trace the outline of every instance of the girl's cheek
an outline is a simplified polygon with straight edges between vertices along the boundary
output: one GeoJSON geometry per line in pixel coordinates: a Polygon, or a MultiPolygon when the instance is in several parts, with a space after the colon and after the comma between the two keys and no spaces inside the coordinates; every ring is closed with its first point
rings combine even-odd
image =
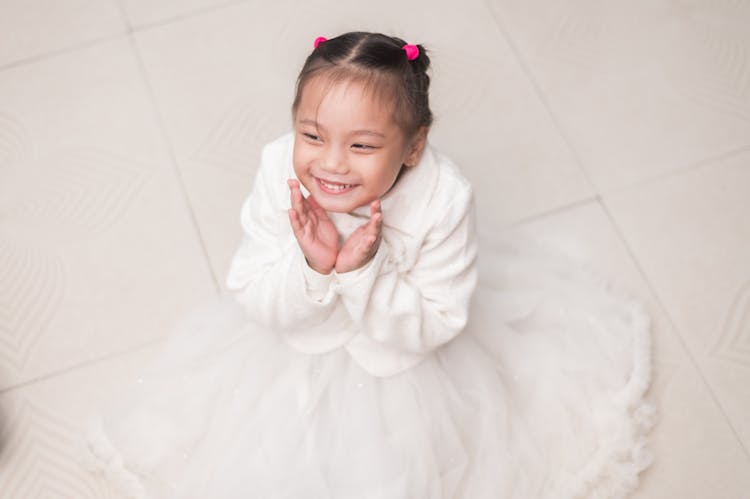
{"type": "Polygon", "coordinates": [[[311,147],[307,144],[302,144],[298,149],[295,155],[295,163],[303,164],[309,161],[313,156],[313,151],[311,147]]]}

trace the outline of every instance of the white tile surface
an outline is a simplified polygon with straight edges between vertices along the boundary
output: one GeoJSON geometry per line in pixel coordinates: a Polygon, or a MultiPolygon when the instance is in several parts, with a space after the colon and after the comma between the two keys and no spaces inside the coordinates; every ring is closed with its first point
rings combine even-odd
{"type": "Polygon", "coordinates": [[[556,3],[543,0],[488,0],[502,27],[512,40],[600,192],[615,189],[750,145],[750,78],[747,71],[750,46],[750,9],[745,2],[685,2],[674,0],[619,2],[588,1],[556,3]]]}
{"type": "Polygon", "coordinates": [[[750,303],[750,228],[748,200],[750,196],[750,153],[741,155],[642,186],[636,190],[624,192],[605,198],[650,279],[708,379],[720,402],[746,446],[750,449],[750,393],[747,388],[750,377],[750,332],[747,315],[750,303]]]}
{"type": "Polygon", "coordinates": [[[0,267],[3,278],[3,300],[10,313],[0,314],[0,389],[77,363],[164,335],[171,321],[194,301],[215,291],[185,200],[159,133],[128,42],[117,40],[0,73],[0,267]]]}
{"type": "Polygon", "coordinates": [[[291,124],[290,110],[295,74],[292,64],[278,62],[277,44],[268,34],[281,32],[293,12],[289,4],[281,3],[261,9],[253,3],[243,3],[135,34],[136,41],[174,150],[211,259],[212,266],[222,285],[233,252],[240,238],[239,211],[241,203],[252,187],[262,145],[288,130],[291,124]],[[274,15],[262,15],[271,11],[274,15]]]}
{"type": "Polygon", "coordinates": [[[4,0],[0,5],[0,68],[13,62],[69,48],[104,37],[125,32],[126,26],[117,4],[117,0],[102,0],[94,2],[85,0],[4,0]]]}

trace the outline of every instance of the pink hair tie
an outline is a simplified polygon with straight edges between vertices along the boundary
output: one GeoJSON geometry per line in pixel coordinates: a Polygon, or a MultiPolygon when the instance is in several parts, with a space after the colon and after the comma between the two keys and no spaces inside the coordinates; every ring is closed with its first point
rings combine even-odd
{"type": "Polygon", "coordinates": [[[317,49],[320,43],[327,41],[327,38],[326,38],[322,36],[318,36],[314,41],[314,48],[316,48],[317,49]]]}
{"type": "Polygon", "coordinates": [[[411,61],[415,59],[419,56],[419,50],[417,46],[409,44],[405,44],[402,48],[406,53],[407,58],[410,62],[411,61]]]}

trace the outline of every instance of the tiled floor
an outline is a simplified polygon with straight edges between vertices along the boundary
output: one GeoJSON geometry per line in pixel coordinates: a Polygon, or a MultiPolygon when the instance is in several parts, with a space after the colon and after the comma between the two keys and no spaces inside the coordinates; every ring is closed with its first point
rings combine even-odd
{"type": "Polygon", "coordinates": [[[657,402],[661,416],[652,434],[656,461],[644,475],[636,498],[750,498],[750,29],[750,2],[662,0],[553,2],[549,0],[468,0],[461,2],[397,2],[159,0],[4,0],[0,5],[0,499],[115,497],[105,485],[83,474],[71,460],[70,447],[81,418],[101,396],[151,356],[176,319],[219,289],[239,236],[238,209],[251,186],[261,145],[287,130],[294,78],[315,37],[355,29],[386,31],[432,49],[434,126],[430,140],[460,164],[475,185],[479,209],[486,227],[523,227],[601,269],[616,286],[645,302],[654,319],[654,381],[648,396],[657,402]]]}

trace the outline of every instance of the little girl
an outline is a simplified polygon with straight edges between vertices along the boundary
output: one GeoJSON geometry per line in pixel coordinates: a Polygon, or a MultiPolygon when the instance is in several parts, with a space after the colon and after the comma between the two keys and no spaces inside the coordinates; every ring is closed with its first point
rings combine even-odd
{"type": "Polygon", "coordinates": [[[240,210],[244,236],[231,264],[226,285],[235,292],[202,307],[179,324],[158,357],[90,427],[83,456],[131,498],[272,499],[442,499],[623,498],[638,485],[638,474],[652,461],[644,443],[654,409],[641,399],[649,383],[649,320],[639,304],[615,295],[597,277],[520,236],[482,247],[479,261],[472,188],[456,166],[426,142],[432,116],[428,102],[429,60],[424,47],[381,34],[352,32],[328,40],[319,36],[299,75],[292,111],[294,130],[265,146],[253,189],[240,210]]]}

